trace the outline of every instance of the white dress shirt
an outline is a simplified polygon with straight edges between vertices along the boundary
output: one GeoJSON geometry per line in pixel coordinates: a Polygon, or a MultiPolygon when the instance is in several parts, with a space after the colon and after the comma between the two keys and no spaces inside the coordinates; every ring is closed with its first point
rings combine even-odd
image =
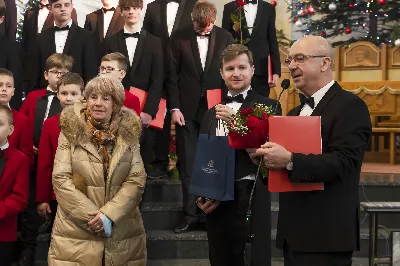
{"type": "MultiPolygon", "coordinates": [[[[103,37],[107,36],[106,35],[110,24],[115,11],[110,10],[110,11],[105,12],[103,17],[104,22],[103,33],[103,37]]],[[[114,8],[116,8],[115,6],[114,8]]]]}
{"type": "Polygon", "coordinates": [[[169,36],[171,35],[174,24],[176,17],[177,12],[179,7],[179,3],[173,2],[171,2],[167,4],[167,24],[169,36]]]}
{"type": "Polygon", "coordinates": [[[314,99],[314,106],[313,110],[308,104],[305,104],[300,112],[299,116],[310,116],[315,108],[316,108],[318,104],[326,93],[331,87],[334,83],[334,79],[327,84],[316,92],[310,97],[313,97],[314,99]]]}
{"type": "MultiPolygon", "coordinates": [[[[56,52],[59,53],[63,53],[66,41],[68,37],[69,30],[64,30],[66,31],[55,31],[55,38],[56,52]]],[[[71,27],[72,23],[72,18],[67,25],[65,25],[71,27]]],[[[55,23],[54,26],[56,26],[55,23]]]]}
{"type": "Polygon", "coordinates": [[[45,22],[50,12],[48,9],[49,8],[41,8],[40,10],[39,8],[38,16],[37,27],[38,33],[41,33],[45,22]]]}
{"type": "MultiPolygon", "coordinates": [[[[138,38],[130,37],[129,38],[125,38],[126,45],[128,53],[130,65],[131,66],[132,64],[135,52],[138,42],[138,38]]],[[[135,33],[133,32],[129,32],[124,26],[124,33],[135,33]]],[[[140,34],[140,31],[139,32],[140,34]]]]}
{"type": "Polygon", "coordinates": [[[197,36],[197,40],[199,52],[201,62],[203,70],[204,70],[207,56],[208,50],[209,41],[209,37],[203,36],[197,36]]]}
{"type": "MultiPolygon", "coordinates": [[[[216,132],[216,136],[226,136],[228,135],[228,131],[226,127],[223,125],[222,120],[219,119],[217,125],[216,132]]],[[[236,102],[234,101],[230,103],[225,104],[232,109],[237,113],[239,110],[242,104],[243,103],[236,102]]],[[[235,181],[246,180],[255,180],[255,176],[256,175],[253,174],[249,175],[235,181]]],[[[249,91],[251,90],[251,87],[249,87],[249,88],[242,92],[243,97],[245,100],[247,96],[249,91]]],[[[228,91],[228,96],[233,97],[233,95],[229,92],[228,91]]]]}
{"type": "MultiPolygon", "coordinates": [[[[254,25],[255,20],[257,13],[257,4],[246,4],[244,7],[245,13],[244,11],[247,24],[248,27],[253,27],[254,25]]],[[[252,30],[251,28],[249,29],[248,29],[251,36],[253,28],[252,30]]]]}
{"type": "Polygon", "coordinates": [[[8,148],[9,146],[8,140],[4,145],[0,146],[0,149],[3,150],[8,148]]]}
{"type": "MultiPolygon", "coordinates": [[[[44,124],[44,122],[48,117],[49,112],[51,105],[52,102],[54,98],[54,95],[50,95],[49,97],[48,95],[48,101],[45,114],[43,122],[44,124]]],[[[51,91],[52,93],[52,91],[48,86],[46,90],[47,91],[51,91]]]]}

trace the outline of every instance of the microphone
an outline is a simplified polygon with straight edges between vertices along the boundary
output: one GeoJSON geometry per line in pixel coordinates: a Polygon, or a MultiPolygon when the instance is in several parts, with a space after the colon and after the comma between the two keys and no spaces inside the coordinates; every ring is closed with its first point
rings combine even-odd
{"type": "Polygon", "coordinates": [[[290,84],[290,80],[288,79],[284,79],[281,83],[282,90],[281,91],[278,97],[277,102],[275,105],[274,109],[273,110],[273,114],[275,114],[280,101],[280,99],[284,91],[289,88],[290,84]]]}

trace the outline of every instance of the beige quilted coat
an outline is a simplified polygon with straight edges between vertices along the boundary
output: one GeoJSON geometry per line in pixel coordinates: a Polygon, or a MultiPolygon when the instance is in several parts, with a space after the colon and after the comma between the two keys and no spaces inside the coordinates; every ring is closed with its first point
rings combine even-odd
{"type": "Polygon", "coordinates": [[[91,141],[91,136],[85,122],[81,117],[80,110],[85,107],[85,102],[78,102],[73,106],[69,107],[62,112],[60,119],[61,132],[56,155],[53,173],[53,186],[59,205],[52,233],[48,259],[48,265],[53,266],[94,266],[109,265],[122,266],[145,266],[147,253],[146,248],[146,237],[140,212],[138,207],[144,188],[146,179],[143,165],[139,150],[138,140],[141,132],[141,125],[138,116],[125,107],[121,108],[122,118],[117,131],[116,142],[110,163],[108,174],[105,181],[102,160],[95,145],[91,141]],[[110,239],[103,236],[96,235],[90,232],[87,223],[91,220],[87,212],[99,210],[113,221],[114,225],[110,239]]]}

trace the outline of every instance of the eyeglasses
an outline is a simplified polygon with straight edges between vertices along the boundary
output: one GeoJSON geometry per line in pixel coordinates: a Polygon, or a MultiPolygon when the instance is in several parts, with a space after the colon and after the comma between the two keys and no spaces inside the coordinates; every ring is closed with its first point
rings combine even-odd
{"type": "Polygon", "coordinates": [[[65,72],[53,70],[49,70],[48,72],[58,77],[63,75],[64,74],[69,72],[65,72]]]}
{"type": "Polygon", "coordinates": [[[123,70],[111,67],[99,67],[99,73],[103,73],[105,71],[106,73],[110,73],[114,71],[121,71],[123,70]]]}
{"type": "Polygon", "coordinates": [[[321,55],[311,55],[297,54],[292,57],[288,57],[284,62],[285,62],[286,66],[289,66],[294,59],[295,63],[300,64],[304,63],[306,61],[311,58],[322,58],[327,57],[329,56],[321,55]]]}

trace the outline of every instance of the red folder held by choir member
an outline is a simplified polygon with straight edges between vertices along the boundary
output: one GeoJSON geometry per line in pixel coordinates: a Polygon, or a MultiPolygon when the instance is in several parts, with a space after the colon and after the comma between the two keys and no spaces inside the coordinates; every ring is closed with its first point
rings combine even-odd
{"type": "MultiPolygon", "coordinates": [[[[162,130],[163,129],[164,121],[166,110],[166,100],[162,98],[161,97],[160,102],[158,107],[158,111],[156,115],[155,120],[154,118],[150,124],[150,128],[151,127],[162,130]]],[[[133,87],[130,88],[130,93],[131,93],[138,97],[140,102],[140,110],[142,111],[146,102],[146,99],[148,94],[147,92],[137,88],[133,87]]]]}
{"type": "MultiPolygon", "coordinates": [[[[289,116],[281,117],[277,116],[269,118],[269,141],[276,143],[281,145],[291,152],[307,154],[322,154],[321,124],[321,118],[318,116],[289,116]]],[[[274,192],[311,191],[318,190],[324,190],[324,184],[322,183],[291,182],[288,177],[288,172],[286,169],[278,170],[269,169],[268,183],[269,191],[274,192]]]]}
{"type": "Polygon", "coordinates": [[[220,89],[214,89],[210,90],[207,90],[207,99],[208,109],[210,109],[216,105],[221,103],[222,101],[222,90],[220,89]]]}
{"type": "Polygon", "coordinates": [[[271,59],[271,55],[268,55],[268,82],[271,83],[273,79],[273,72],[271,59]]]}

